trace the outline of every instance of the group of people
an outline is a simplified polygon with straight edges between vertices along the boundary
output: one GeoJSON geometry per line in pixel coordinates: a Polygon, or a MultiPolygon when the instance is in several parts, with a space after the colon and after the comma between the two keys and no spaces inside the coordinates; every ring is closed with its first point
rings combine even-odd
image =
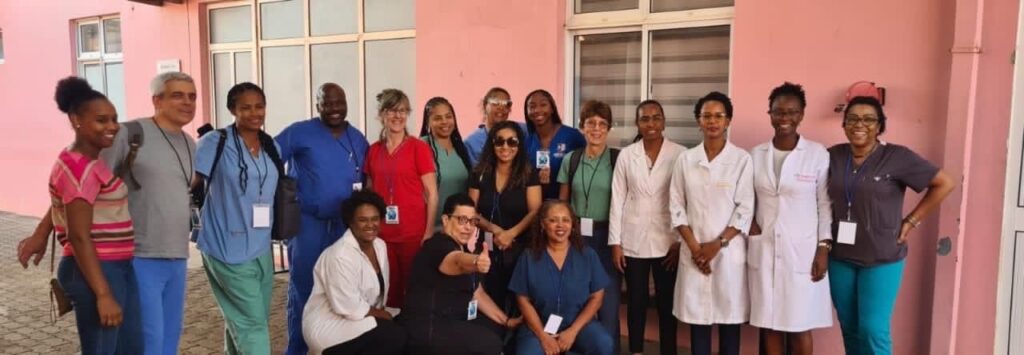
{"type": "Polygon", "coordinates": [[[811,330],[831,326],[833,306],[838,314],[847,353],[890,353],[889,326],[911,233],[954,187],[953,179],[906,147],[879,140],[887,125],[881,104],[873,97],[856,97],[846,105],[842,125],[848,141],[828,148],[797,133],[807,102],[802,87],[787,82],[770,92],[768,117],[775,136],[749,152],[727,141],[734,108],[728,96],[715,91],[697,100],[693,113],[704,138],[690,150],[663,137],[666,116],[659,101],[645,100],[636,107],[637,141],[620,150],[606,144],[614,122],[609,104],[593,100],[582,104],[578,129],[563,124],[553,96],[543,89],[528,93],[523,104],[525,125],[508,120],[513,104],[509,91],[495,86],[482,97],[483,124],[463,140],[452,103],[439,96],[426,101],[418,138],[406,130],[411,101],[401,90],[387,89],[377,95],[377,116],[383,127],[374,143],[347,121],[347,96],[338,84],[323,84],[316,95],[317,117],[293,123],[273,138],[263,131],[267,99],[261,87],[251,83],[235,84],[225,98],[235,123],[202,136],[197,143],[182,130],[195,116],[196,90],[192,79],[184,73],[163,73],[151,82],[155,115],[121,124],[111,102],[78,77],[60,80],[54,97],[75,131],[75,140],[60,153],[50,176],[51,206],[33,234],[18,244],[21,264],[42,259],[52,230],[63,247],[57,279],[74,307],[83,354],[175,354],[181,332],[189,235],[196,241],[209,282],[225,321],[225,354],[270,354],[269,320],[273,279],[271,238],[287,239],[290,270],[287,306],[288,354],[556,354],[560,353],[607,354],[619,353],[619,308],[624,280],[629,353],[641,353],[652,279],[662,354],[675,354],[678,322],[689,325],[693,354],[712,354],[712,327],[718,326],[720,354],[739,354],[741,323],[762,328],[766,353],[812,354],[811,330]],[[275,191],[285,175],[296,180],[301,217],[298,235],[274,236],[275,191]],[[903,199],[907,187],[926,194],[905,216],[903,199]]]}

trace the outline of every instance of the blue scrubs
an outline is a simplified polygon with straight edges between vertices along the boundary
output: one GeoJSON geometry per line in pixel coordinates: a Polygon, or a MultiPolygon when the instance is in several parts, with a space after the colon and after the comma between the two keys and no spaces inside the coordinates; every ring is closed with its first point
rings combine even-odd
{"type": "MultiPolygon", "coordinates": [[[[542,324],[546,324],[550,314],[557,314],[563,318],[559,328],[559,332],[571,326],[581,312],[592,294],[603,289],[609,281],[598,255],[592,248],[585,247],[581,250],[571,246],[561,271],[545,249],[538,258],[531,249],[523,252],[511,278],[508,289],[516,294],[529,297],[540,318],[542,324]]],[[[586,354],[613,354],[613,337],[595,319],[589,322],[578,334],[572,350],[586,354]]],[[[520,327],[517,336],[517,354],[544,354],[541,345],[535,334],[527,327],[520,327]]]]}
{"type": "MultiPolygon", "coordinates": [[[[561,125],[556,132],[547,150],[549,151],[551,172],[550,182],[546,185],[542,185],[542,194],[544,199],[558,199],[560,185],[556,180],[562,161],[566,154],[574,150],[585,147],[587,143],[585,138],[579,130],[565,125],[561,125]]],[[[526,145],[528,157],[532,166],[537,168],[537,151],[541,150],[539,137],[536,132],[528,134],[526,145]]]]}
{"type": "Polygon", "coordinates": [[[340,203],[350,196],[355,183],[363,183],[362,167],[369,145],[364,135],[350,124],[339,138],[334,137],[329,128],[322,123],[318,117],[308,120],[294,123],[281,132],[275,139],[280,147],[281,157],[288,165],[288,175],[297,179],[298,196],[302,212],[300,233],[288,242],[288,253],[290,268],[287,309],[288,327],[288,342],[286,354],[306,354],[308,349],[302,335],[302,312],[313,286],[313,268],[321,253],[341,237],[347,229],[340,217],[340,203]]]}

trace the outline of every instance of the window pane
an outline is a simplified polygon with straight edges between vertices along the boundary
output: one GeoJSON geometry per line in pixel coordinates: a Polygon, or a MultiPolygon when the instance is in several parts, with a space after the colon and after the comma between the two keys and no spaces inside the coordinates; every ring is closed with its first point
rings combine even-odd
{"type": "Polygon", "coordinates": [[[307,118],[306,109],[306,94],[304,46],[286,46],[284,47],[268,47],[262,49],[262,58],[263,88],[268,99],[265,130],[272,135],[277,133],[292,122],[307,118]]]}
{"type": "Polygon", "coordinates": [[[716,26],[712,27],[689,28],[655,31],[651,32],[651,63],[650,67],[651,97],[660,101],[665,109],[666,119],[666,136],[677,142],[690,146],[700,143],[702,137],[692,112],[693,106],[699,98],[712,91],[728,92],[730,40],[730,26],[716,26]]]}
{"type": "Polygon", "coordinates": [[[303,36],[303,17],[302,10],[303,8],[301,0],[290,0],[280,2],[264,3],[260,5],[262,20],[261,24],[262,32],[262,39],[268,40],[273,39],[296,38],[303,36]]]}
{"type": "Polygon", "coordinates": [[[364,2],[365,24],[365,32],[371,32],[406,29],[413,29],[415,26],[415,9],[414,0],[368,0],[364,2]]]}
{"type": "Polygon", "coordinates": [[[641,92],[641,32],[622,33],[576,36],[579,70],[575,85],[576,111],[586,100],[599,100],[609,104],[612,110],[614,129],[609,133],[608,144],[621,147],[629,144],[636,135],[634,108],[640,102],[641,92]]]}
{"type": "Polygon", "coordinates": [[[252,26],[251,5],[217,9],[210,10],[210,35],[212,44],[226,43],[247,42],[252,40],[252,26]]]}
{"type": "Polygon", "coordinates": [[[230,124],[233,120],[232,116],[226,105],[226,101],[227,93],[233,84],[231,62],[231,53],[214,53],[213,58],[214,101],[213,102],[215,115],[214,122],[217,127],[224,127],[230,124]]]}
{"type": "Polygon", "coordinates": [[[310,0],[310,5],[311,35],[315,36],[357,33],[357,0],[310,0]]]}
{"type": "Polygon", "coordinates": [[[637,9],[638,7],[639,0],[575,0],[575,13],[585,13],[609,11],[637,9]]]}
{"type": "MultiPolygon", "coordinates": [[[[377,116],[377,110],[376,95],[386,88],[396,88],[405,92],[410,98],[411,109],[417,107],[417,102],[415,98],[415,39],[402,39],[398,40],[365,41],[366,49],[366,114],[367,128],[365,132],[369,140],[373,141],[379,134],[382,127],[377,116]]],[[[410,132],[417,132],[421,119],[412,114],[407,123],[410,132]]]]}
{"type": "Polygon", "coordinates": [[[103,74],[102,67],[98,64],[85,64],[80,76],[85,78],[90,85],[93,89],[101,92],[105,91],[103,83],[103,74]]]}
{"type": "Polygon", "coordinates": [[[4,54],[3,41],[2,31],[0,31],[0,60],[1,62],[4,58],[4,54]]]}
{"type": "Polygon", "coordinates": [[[322,84],[330,82],[336,83],[344,89],[348,105],[347,120],[360,128],[364,127],[361,118],[359,104],[361,98],[358,83],[358,45],[354,42],[349,43],[336,43],[311,46],[312,80],[310,89],[312,93],[312,105],[315,116],[316,94],[322,84]]]}
{"type": "Polygon", "coordinates": [[[88,24],[83,24],[79,25],[79,36],[80,44],[79,53],[99,52],[100,48],[99,37],[99,23],[90,23],[88,24]]]}
{"type": "Polygon", "coordinates": [[[689,10],[722,7],[734,5],[734,0],[650,0],[652,12],[678,11],[683,10],[689,10]]]}
{"type": "Polygon", "coordinates": [[[112,19],[103,20],[104,38],[104,53],[121,53],[122,51],[121,31],[119,18],[112,19]]]}
{"type": "Polygon", "coordinates": [[[128,119],[125,105],[124,72],[123,63],[108,63],[106,66],[106,76],[105,80],[106,86],[106,95],[111,102],[115,106],[119,118],[123,121],[128,119]]]}
{"type": "Polygon", "coordinates": [[[252,52],[239,52],[235,54],[235,83],[248,82],[253,82],[252,61],[252,52]]]}

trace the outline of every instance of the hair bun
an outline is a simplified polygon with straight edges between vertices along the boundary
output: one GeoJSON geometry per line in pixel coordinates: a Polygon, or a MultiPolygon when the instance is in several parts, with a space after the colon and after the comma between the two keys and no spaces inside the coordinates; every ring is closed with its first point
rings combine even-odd
{"type": "Polygon", "coordinates": [[[86,97],[90,97],[94,91],[89,83],[85,80],[79,77],[74,76],[70,76],[58,81],[54,98],[60,111],[70,114],[76,103],[76,102],[86,97]]]}

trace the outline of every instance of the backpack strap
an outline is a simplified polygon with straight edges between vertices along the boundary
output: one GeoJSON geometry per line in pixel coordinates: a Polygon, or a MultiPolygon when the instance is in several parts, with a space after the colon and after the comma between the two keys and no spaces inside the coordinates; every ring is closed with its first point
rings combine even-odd
{"type": "Polygon", "coordinates": [[[138,154],[140,148],[144,142],[144,132],[140,122],[136,120],[123,123],[122,125],[125,129],[128,136],[129,150],[123,161],[119,165],[116,174],[124,180],[132,190],[140,190],[141,185],[135,177],[133,171],[133,166],[138,154]]]}
{"type": "Polygon", "coordinates": [[[262,148],[270,158],[277,169],[280,178],[286,175],[283,162],[281,159],[273,138],[268,134],[261,130],[258,133],[259,140],[262,148]]]}
{"type": "Polygon", "coordinates": [[[566,183],[569,187],[569,196],[568,198],[571,203],[572,199],[572,188],[576,171],[578,170],[582,157],[585,153],[585,147],[583,147],[572,151],[569,163],[568,178],[567,183],[566,183]]]}
{"type": "Polygon", "coordinates": [[[613,172],[616,165],[617,159],[619,155],[620,151],[620,149],[616,148],[610,148],[610,162],[613,172]]]}
{"type": "Polygon", "coordinates": [[[225,129],[217,129],[216,131],[219,135],[218,143],[216,148],[214,160],[209,174],[206,178],[205,182],[207,192],[209,189],[209,183],[214,175],[220,160],[221,160],[225,146],[227,134],[225,129]]]}

